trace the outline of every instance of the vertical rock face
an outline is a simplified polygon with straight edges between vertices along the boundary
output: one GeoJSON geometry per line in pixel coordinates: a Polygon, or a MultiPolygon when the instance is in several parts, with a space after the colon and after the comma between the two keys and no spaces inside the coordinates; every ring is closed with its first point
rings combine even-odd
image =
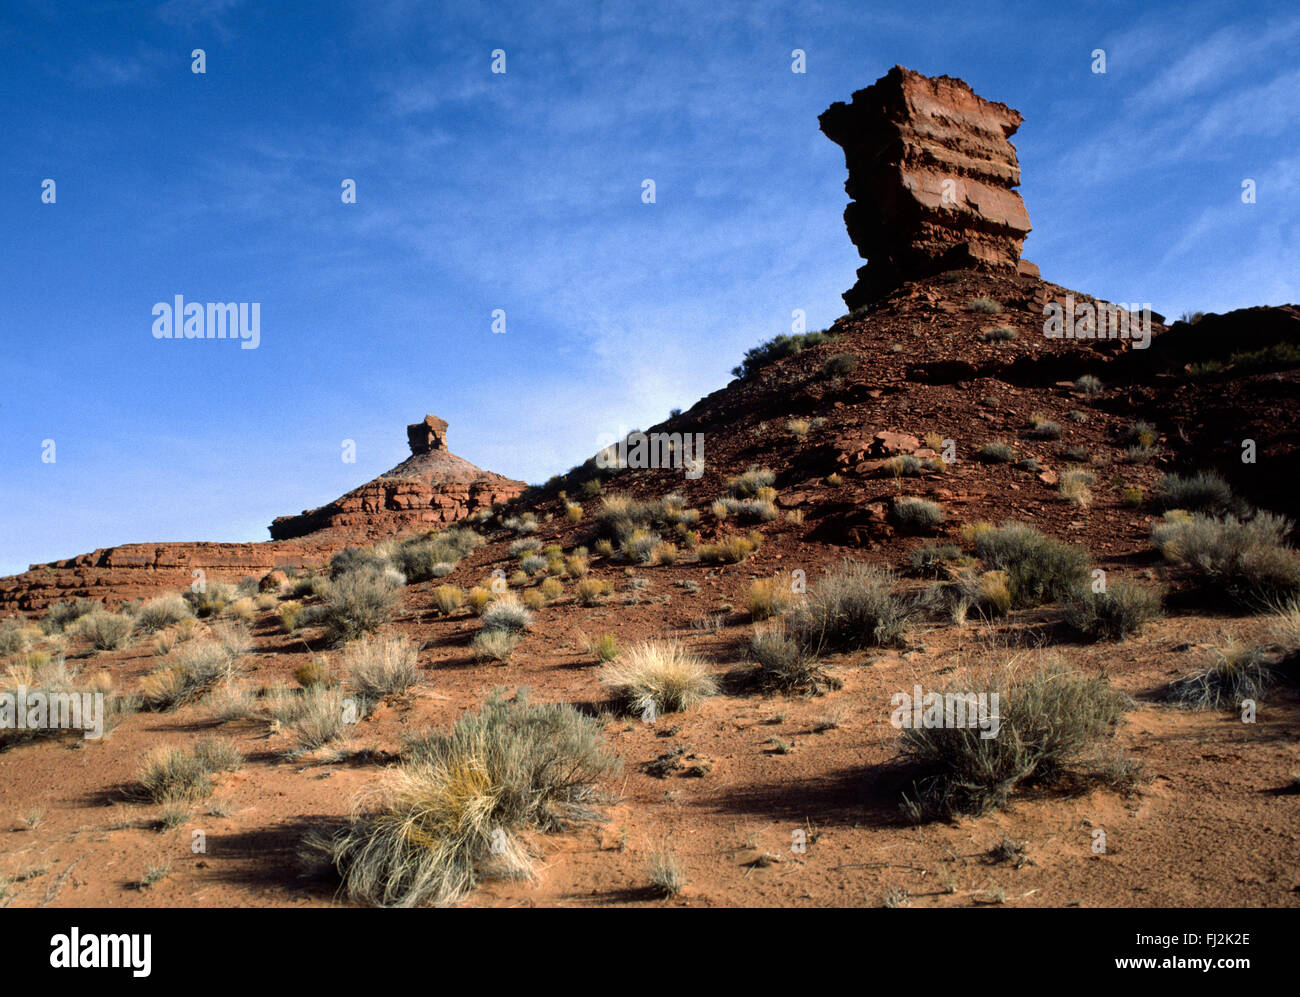
{"type": "Polygon", "coordinates": [[[873,85],[852,95],[851,103],[836,102],[818,118],[822,131],[844,150],[849,177],[845,188],[851,200],[844,217],[851,239],[868,264],[858,270],[858,283],[843,296],[851,310],[906,281],[961,267],[990,266],[1036,273],[1036,268],[1019,260],[1023,241],[1031,229],[1023,201],[1015,190],[1020,178],[1016,150],[1009,141],[1023,120],[1018,110],[978,97],[965,82],[946,76],[931,78],[897,65],[873,85]]]}
{"type": "Polygon", "coordinates": [[[407,426],[408,441],[412,454],[421,454],[436,450],[447,450],[446,434],[449,423],[435,415],[426,415],[422,422],[407,426]]]}

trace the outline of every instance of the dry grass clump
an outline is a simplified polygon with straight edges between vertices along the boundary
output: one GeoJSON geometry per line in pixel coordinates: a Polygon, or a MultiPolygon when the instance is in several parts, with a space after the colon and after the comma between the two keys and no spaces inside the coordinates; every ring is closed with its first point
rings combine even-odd
{"type": "Polygon", "coordinates": [[[1073,504],[1083,508],[1089,507],[1093,499],[1091,488],[1096,482],[1095,474],[1081,468],[1069,468],[1062,472],[1059,479],[1058,488],[1060,495],[1073,504]]]}
{"type": "Polygon", "coordinates": [[[189,749],[172,747],[156,749],[146,757],[139,776],[139,793],[154,802],[165,805],[198,800],[210,795],[213,789],[212,776],[219,772],[236,770],[243,764],[243,756],[229,739],[208,736],[189,749]]]}
{"type": "Polygon", "coordinates": [[[1007,442],[994,440],[984,444],[977,453],[977,459],[989,463],[1009,463],[1015,460],[1018,452],[1007,442]]]}
{"type": "Polygon", "coordinates": [[[381,907],[451,906],[488,876],[528,877],[533,866],[521,834],[530,830],[553,832],[600,819],[598,784],[618,770],[618,758],[605,746],[600,725],[566,705],[532,705],[523,689],[512,701],[494,695],[480,711],[461,717],[448,735],[429,733],[407,745],[407,757],[361,815],[333,837],[309,836],[303,847],[307,857],[323,857],[342,879],[342,890],[351,900],[381,907]]]}
{"type": "Polygon", "coordinates": [[[171,625],[192,617],[194,612],[184,598],[177,593],[145,601],[135,617],[135,629],[147,634],[153,634],[171,625]]]}
{"type": "Polygon", "coordinates": [[[592,578],[583,578],[576,587],[576,596],[580,604],[585,607],[597,606],[602,599],[613,594],[614,587],[611,581],[592,578]]]}
{"type": "Polygon", "coordinates": [[[301,751],[315,751],[345,737],[350,723],[354,723],[364,711],[337,686],[318,683],[305,687],[300,693],[280,697],[274,701],[273,714],[279,727],[289,731],[301,751]]]}
{"type": "Polygon", "coordinates": [[[1074,389],[1082,393],[1089,398],[1093,398],[1103,393],[1104,386],[1100,379],[1093,375],[1089,375],[1085,374],[1076,379],[1073,385],[1074,389]]]}
{"type": "Polygon", "coordinates": [[[683,867],[677,855],[673,852],[665,850],[657,850],[651,853],[647,861],[647,874],[652,890],[658,895],[665,898],[672,898],[680,895],[687,885],[687,878],[683,867]]]}
{"type": "Polygon", "coordinates": [[[580,636],[579,643],[584,653],[594,655],[600,662],[607,662],[612,660],[620,653],[622,649],[615,635],[610,633],[605,633],[594,639],[589,638],[585,635],[580,636]]]}
{"type": "Polygon", "coordinates": [[[1143,586],[1118,583],[1099,593],[1087,588],[1078,589],[1063,605],[1063,618],[1067,624],[1091,641],[1118,640],[1138,632],[1147,623],[1161,614],[1161,599],[1157,592],[1143,586]]]}
{"type": "Polygon", "coordinates": [[[602,668],[601,680],[611,688],[615,700],[628,712],[652,716],[687,710],[717,691],[717,684],[709,673],[707,663],[676,641],[644,641],[633,645],[602,668]]]}
{"type": "Polygon", "coordinates": [[[714,544],[707,544],[700,547],[698,554],[700,561],[704,563],[741,563],[757,549],[756,538],[761,540],[761,535],[742,536],[733,534],[723,538],[714,544]]]}
{"type": "Polygon", "coordinates": [[[982,314],[999,314],[1002,310],[1002,305],[993,298],[986,296],[982,296],[968,302],[968,309],[974,312],[982,314]]]}
{"type": "Polygon", "coordinates": [[[521,634],[531,628],[534,621],[532,613],[515,596],[504,596],[493,601],[481,615],[481,629],[485,631],[498,630],[521,634]]]}
{"type": "Polygon", "coordinates": [[[933,542],[926,542],[911,550],[908,555],[908,567],[914,572],[924,576],[941,577],[948,573],[948,566],[963,560],[964,554],[960,547],[954,544],[937,544],[933,542]]]}
{"type": "Polygon", "coordinates": [[[1250,519],[1242,522],[1231,516],[1220,519],[1173,510],[1152,525],[1152,542],[1168,561],[1186,569],[1192,589],[1210,598],[1225,594],[1241,607],[1261,609],[1300,597],[1300,553],[1285,543],[1292,524],[1284,518],[1268,512],[1260,512],[1250,519]]]}
{"type": "Polygon", "coordinates": [[[1036,438],[1056,440],[1060,438],[1063,430],[1059,424],[1039,414],[1032,414],[1029,421],[1031,435],[1036,438]]]}
{"type": "Polygon", "coordinates": [[[752,582],[747,597],[747,607],[752,619],[759,621],[784,613],[795,601],[792,580],[786,576],[785,578],[768,578],[758,579],[752,582]]]}
{"type": "Polygon", "coordinates": [[[281,603],[276,613],[284,633],[291,634],[296,630],[303,611],[303,604],[295,600],[291,600],[281,603]]]}
{"type": "Polygon", "coordinates": [[[1046,602],[1060,600],[1072,594],[1088,575],[1088,557],[1085,550],[1048,537],[1030,525],[1009,521],[1000,526],[983,529],[974,539],[977,556],[988,566],[1006,573],[1008,586],[1014,605],[1020,607],[1036,606],[1046,602]]]}
{"type": "Polygon", "coordinates": [[[1058,665],[1048,665],[1026,675],[1011,669],[957,678],[940,694],[965,698],[983,693],[999,725],[993,738],[980,726],[911,726],[900,729],[902,754],[924,772],[915,786],[915,797],[904,804],[915,818],[981,813],[1004,804],[1013,791],[1028,784],[1080,783],[1105,785],[1122,790],[1130,788],[1136,779],[1135,766],[1120,754],[1115,744],[1115,732],[1130,704],[1126,697],[1111,688],[1103,678],[1086,676],[1058,665]],[[998,695],[996,711],[991,695],[998,695]]]}
{"type": "Polygon", "coordinates": [[[749,645],[749,655],[755,666],[751,679],[763,691],[789,693],[807,696],[816,696],[841,687],[842,682],[825,671],[815,657],[788,636],[785,626],[779,624],[756,628],[749,645]]]}
{"type": "Polygon", "coordinates": [[[143,677],[140,686],[143,708],[152,711],[166,711],[196,701],[214,688],[220,680],[232,678],[238,660],[247,649],[247,633],[223,631],[218,633],[217,639],[196,639],[184,644],[170,655],[159,668],[143,677]]]}
{"type": "Polygon", "coordinates": [[[347,647],[342,656],[342,666],[348,674],[349,685],[365,703],[376,703],[391,695],[399,695],[420,681],[421,675],[417,660],[417,645],[407,638],[397,636],[393,637],[364,637],[347,647]]]}
{"type": "Polygon", "coordinates": [[[478,661],[495,661],[501,663],[507,662],[522,638],[522,633],[506,630],[484,630],[477,633],[470,642],[470,650],[478,661]]]}
{"type": "Polygon", "coordinates": [[[786,621],[791,638],[803,649],[813,655],[901,643],[911,611],[902,596],[895,592],[897,580],[890,570],[846,560],[819,581],[801,604],[786,614],[786,621]]]}
{"type": "Polygon", "coordinates": [[[589,572],[589,560],[587,556],[574,554],[564,559],[564,570],[571,577],[577,579],[583,578],[589,572]]]}

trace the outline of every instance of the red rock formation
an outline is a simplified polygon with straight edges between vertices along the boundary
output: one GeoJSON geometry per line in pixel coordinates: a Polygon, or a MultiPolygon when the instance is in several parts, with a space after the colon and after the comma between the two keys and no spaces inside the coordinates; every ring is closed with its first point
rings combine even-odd
{"type": "Polygon", "coordinates": [[[448,451],[446,440],[447,422],[429,414],[423,421],[406,427],[412,456],[389,471],[320,508],[273,520],[270,529],[273,540],[291,539],[324,530],[338,530],[370,536],[420,528],[426,529],[460,521],[479,509],[514,498],[527,487],[525,483],[485,471],[448,451]]]}
{"type": "Polygon", "coordinates": [[[868,263],[858,271],[859,282],[843,297],[852,310],[902,283],[958,267],[984,266],[1015,269],[1037,277],[1037,267],[1019,259],[1023,241],[1031,229],[1024,203],[1014,188],[1020,183],[1016,150],[1008,141],[1023,120],[1018,110],[978,97],[965,82],[946,76],[930,78],[897,65],[873,85],[853,94],[851,103],[836,102],[818,118],[823,132],[844,149],[849,178],[844,188],[852,200],[844,214],[850,237],[868,263]]]}
{"type": "Polygon", "coordinates": [[[422,529],[430,529],[459,521],[480,508],[512,499],[527,485],[480,469],[446,450],[446,422],[432,415],[406,428],[412,456],[392,470],[319,509],[273,521],[271,543],[154,543],[128,544],[36,566],[21,574],[0,579],[0,612],[42,610],[54,601],[79,597],[99,599],[110,605],[167,590],[183,590],[195,580],[194,570],[201,569],[208,581],[235,581],[248,577],[260,578],[271,570],[323,565],[341,547],[422,529]]]}
{"type": "Polygon", "coordinates": [[[248,577],[259,578],[272,569],[297,568],[323,565],[333,548],[311,543],[196,543],[147,543],[123,545],[31,567],[22,574],[0,578],[0,612],[41,610],[53,602],[76,597],[99,599],[112,606],[119,601],[156,595],[163,590],[183,591],[200,578],[194,571],[201,570],[203,580],[233,582],[248,577]]]}

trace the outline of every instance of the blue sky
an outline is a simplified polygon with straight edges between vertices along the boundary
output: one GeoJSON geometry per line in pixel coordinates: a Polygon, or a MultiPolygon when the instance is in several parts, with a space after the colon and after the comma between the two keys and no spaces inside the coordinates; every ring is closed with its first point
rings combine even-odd
{"type": "Polygon", "coordinates": [[[842,2],[477,2],[255,3],[232,0],[49,2],[6,0],[0,18],[3,160],[0,257],[0,573],[114,544],[152,540],[260,540],[272,517],[319,505],[404,459],[404,425],[431,411],[449,420],[451,448],[483,467],[538,482],[592,455],[601,434],[648,425],[724,384],[746,348],[786,330],[797,307],[815,329],[834,321],[860,262],[843,229],[843,154],[817,131],[817,114],[900,64],[926,73],[955,75],[1026,115],[1016,139],[1033,231],[1024,250],[1049,279],[1117,301],[1148,301],[1166,315],[1299,300],[1300,10],[1288,3],[1013,4],[842,2]],[[188,300],[260,302],[261,346],[153,339],[151,307],[179,293],[188,300]],[[341,203],[342,179],[357,181],[357,204],[341,203]],[[1256,180],[1257,203],[1241,203],[1242,179],[1256,180]],[[192,49],[205,49],[207,73],[191,73],[192,49]],[[793,49],[806,50],[807,73],[791,73],[793,49]],[[492,310],[506,310],[507,333],[492,334],[492,310]],[[506,51],[506,74],[491,73],[492,50],[506,51]],[[41,203],[43,179],[56,180],[56,203],[41,203]],[[1090,71],[1095,48],[1106,50],[1107,73],[1090,71]],[[656,203],[641,203],[643,179],[656,181],[656,203]],[[343,440],[356,441],[356,463],[341,460],[343,440]],[[55,462],[42,462],[43,440],[55,440],[55,462]]]}

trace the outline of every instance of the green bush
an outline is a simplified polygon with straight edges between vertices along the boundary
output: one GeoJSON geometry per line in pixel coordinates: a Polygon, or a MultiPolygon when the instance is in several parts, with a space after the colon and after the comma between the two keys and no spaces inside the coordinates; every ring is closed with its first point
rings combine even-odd
{"type": "Polygon", "coordinates": [[[1085,550],[1044,535],[1030,525],[1008,521],[1001,526],[981,531],[975,537],[976,554],[988,567],[1005,572],[1013,604],[1019,607],[1034,606],[1068,597],[1088,576],[1088,558],[1085,550]]]}
{"type": "Polygon", "coordinates": [[[1205,471],[1186,477],[1176,474],[1162,474],[1155,485],[1153,498],[1161,510],[1182,509],[1189,512],[1216,515],[1241,511],[1241,504],[1234,495],[1230,486],[1216,471],[1205,471]]]}
{"type": "Polygon", "coordinates": [[[1300,596],[1300,553],[1285,543],[1292,524],[1284,518],[1264,511],[1243,522],[1231,516],[1220,519],[1174,511],[1152,525],[1152,541],[1165,559],[1187,570],[1194,589],[1208,596],[1226,595],[1237,604],[1247,608],[1262,609],[1300,596]]]}
{"type": "Polygon", "coordinates": [[[1012,791],[1027,783],[1050,784],[1069,776],[1122,789],[1132,786],[1136,769],[1120,756],[1114,745],[1114,734],[1129,705],[1127,698],[1109,687],[1105,680],[1053,666],[1021,678],[1008,671],[956,680],[940,695],[966,697],[973,695],[997,696],[997,736],[983,738],[981,726],[908,726],[901,729],[902,752],[923,771],[909,806],[914,816],[978,814],[1003,805],[1012,791]]]}
{"type": "Polygon", "coordinates": [[[801,334],[782,334],[756,347],[747,350],[742,364],[732,369],[732,376],[743,380],[752,376],[764,367],[781,359],[798,354],[807,348],[834,341],[836,337],[824,331],[817,331],[801,334]]]}
{"type": "Polygon", "coordinates": [[[894,645],[900,642],[907,626],[910,610],[903,598],[895,592],[896,578],[888,569],[847,561],[831,571],[817,583],[802,604],[786,613],[786,623],[791,639],[801,648],[814,656],[828,652],[856,650],[868,647],[894,645]]]}
{"type": "Polygon", "coordinates": [[[1138,632],[1146,623],[1160,614],[1161,602],[1158,593],[1141,586],[1118,583],[1099,593],[1087,588],[1078,589],[1066,601],[1063,608],[1065,622],[1089,640],[1118,640],[1138,632]]]}

